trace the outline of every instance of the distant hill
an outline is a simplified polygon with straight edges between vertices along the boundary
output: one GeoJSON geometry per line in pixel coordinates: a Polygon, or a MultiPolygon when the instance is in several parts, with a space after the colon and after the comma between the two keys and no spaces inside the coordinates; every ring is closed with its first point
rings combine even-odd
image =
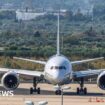
{"type": "Polygon", "coordinates": [[[31,3],[29,3],[29,0],[6,0],[0,0],[0,4],[9,3],[13,3],[15,5],[19,5],[21,7],[23,5],[28,5],[28,4],[32,5],[33,8],[55,8],[55,9],[59,7],[60,4],[62,8],[73,8],[71,9],[82,7],[80,8],[84,8],[83,9],[88,7],[93,4],[96,5],[101,5],[105,4],[105,0],[30,0],[31,1],[33,2],[31,3]]]}

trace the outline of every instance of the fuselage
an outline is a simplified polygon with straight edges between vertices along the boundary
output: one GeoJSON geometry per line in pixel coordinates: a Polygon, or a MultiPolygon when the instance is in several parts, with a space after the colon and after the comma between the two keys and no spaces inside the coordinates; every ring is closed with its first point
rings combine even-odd
{"type": "Polygon", "coordinates": [[[51,57],[47,62],[45,66],[45,70],[44,71],[45,75],[45,79],[52,84],[57,85],[62,85],[66,83],[66,82],[71,80],[72,76],[72,66],[70,62],[65,56],[61,55],[55,55],[51,57]]]}

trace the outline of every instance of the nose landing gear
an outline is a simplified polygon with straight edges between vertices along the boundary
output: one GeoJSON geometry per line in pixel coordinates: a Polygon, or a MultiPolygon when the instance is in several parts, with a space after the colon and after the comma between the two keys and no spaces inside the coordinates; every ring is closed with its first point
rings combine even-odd
{"type": "Polygon", "coordinates": [[[61,90],[61,86],[57,85],[55,86],[54,87],[56,96],[57,95],[61,95],[62,91],[61,90]]]}
{"type": "Polygon", "coordinates": [[[57,95],[61,95],[61,90],[56,90],[55,93],[57,95]]]}

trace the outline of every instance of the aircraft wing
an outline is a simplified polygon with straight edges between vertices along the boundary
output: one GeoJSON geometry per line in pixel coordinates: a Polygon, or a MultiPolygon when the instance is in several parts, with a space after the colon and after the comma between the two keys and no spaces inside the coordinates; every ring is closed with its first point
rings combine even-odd
{"type": "Polygon", "coordinates": [[[104,57],[98,57],[100,58],[89,59],[85,60],[75,61],[71,62],[71,64],[80,64],[92,61],[104,59],[104,57]]]}
{"type": "Polygon", "coordinates": [[[0,74],[3,74],[7,72],[12,72],[12,71],[18,74],[22,77],[22,76],[26,78],[27,79],[30,77],[40,77],[44,75],[44,72],[34,71],[27,70],[17,69],[12,69],[4,68],[0,68],[0,74]]]}
{"type": "Polygon", "coordinates": [[[96,70],[92,70],[90,69],[86,71],[78,71],[73,73],[74,78],[77,78],[86,77],[98,75],[102,72],[105,71],[105,69],[96,70]]]}
{"type": "Polygon", "coordinates": [[[41,64],[45,65],[47,63],[45,61],[33,60],[24,58],[14,57],[13,56],[14,59],[27,61],[35,63],[41,64]]]}

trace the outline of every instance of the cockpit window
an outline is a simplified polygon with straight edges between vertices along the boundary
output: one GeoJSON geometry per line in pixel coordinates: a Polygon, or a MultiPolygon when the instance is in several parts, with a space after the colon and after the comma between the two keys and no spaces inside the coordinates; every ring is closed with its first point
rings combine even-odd
{"type": "Polygon", "coordinates": [[[53,67],[52,65],[50,69],[53,69],[53,67]]]}
{"type": "Polygon", "coordinates": [[[62,69],[66,70],[66,67],[64,66],[51,66],[50,70],[51,69],[52,70],[53,69],[57,69],[62,70],[62,69]]]}

